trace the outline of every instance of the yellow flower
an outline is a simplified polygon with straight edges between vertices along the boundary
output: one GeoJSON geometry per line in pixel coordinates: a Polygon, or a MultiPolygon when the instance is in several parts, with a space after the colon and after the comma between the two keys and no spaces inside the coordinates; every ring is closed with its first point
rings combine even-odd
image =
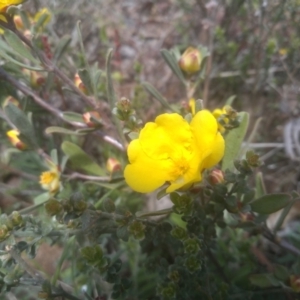
{"type": "Polygon", "coordinates": [[[59,190],[60,186],[60,173],[58,167],[52,163],[52,167],[51,167],[50,171],[46,171],[41,174],[39,183],[41,184],[42,188],[49,191],[49,193],[54,194],[59,190]]]}
{"type": "Polygon", "coordinates": [[[12,145],[16,147],[17,149],[21,150],[25,150],[27,148],[26,144],[19,139],[20,132],[17,130],[9,130],[11,131],[7,131],[6,134],[10,141],[12,145]]]}
{"type": "Polygon", "coordinates": [[[23,2],[25,1],[23,0],[0,0],[0,12],[5,12],[8,7],[12,5],[17,5],[22,3],[23,2]]]}
{"type": "Polygon", "coordinates": [[[163,114],[157,117],[155,122],[148,122],[141,131],[138,139],[131,141],[128,148],[128,155],[130,164],[127,165],[124,172],[125,179],[128,185],[134,190],[143,193],[151,192],[163,185],[166,182],[170,184],[166,191],[169,193],[181,188],[188,188],[194,183],[202,180],[202,171],[215,165],[221,160],[224,154],[224,139],[218,131],[218,126],[216,120],[210,112],[206,110],[202,110],[195,115],[190,124],[181,116],[175,113],[169,114],[163,114]]]}
{"type": "Polygon", "coordinates": [[[225,128],[218,120],[223,114],[224,118],[223,116],[222,121],[226,124],[230,123],[229,122],[229,118],[225,116],[227,115],[227,113],[226,106],[221,109],[215,109],[212,113],[214,117],[215,117],[218,122],[218,128],[221,133],[224,133],[226,129],[225,128]]]}
{"type": "Polygon", "coordinates": [[[187,73],[190,74],[192,74],[198,72],[200,69],[202,58],[202,56],[200,52],[197,48],[189,47],[188,47],[182,55],[179,61],[179,65],[181,69],[182,70],[187,73]]]}

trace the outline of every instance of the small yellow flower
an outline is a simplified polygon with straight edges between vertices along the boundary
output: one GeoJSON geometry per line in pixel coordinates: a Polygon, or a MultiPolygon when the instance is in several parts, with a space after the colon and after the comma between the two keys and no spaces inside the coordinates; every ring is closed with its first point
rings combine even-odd
{"type": "Polygon", "coordinates": [[[12,145],[16,147],[17,149],[21,150],[25,150],[27,148],[26,144],[19,139],[20,132],[17,130],[10,130],[9,132],[8,130],[6,134],[10,141],[12,145]]]}
{"type": "Polygon", "coordinates": [[[20,4],[24,2],[24,0],[0,0],[0,12],[5,12],[8,7],[12,5],[16,5],[20,4]]]}
{"type": "Polygon", "coordinates": [[[219,121],[218,119],[221,117],[222,117],[222,121],[226,124],[230,123],[229,122],[229,118],[225,116],[227,115],[227,113],[226,106],[221,109],[215,109],[212,113],[214,117],[215,117],[218,122],[218,128],[221,133],[224,133],[226,129],[225,128],[219,121]]]}
{"type": "Polygon", "coordinates": [[[59,190],[60,186],[60,173],[58,167],[53,164],[53,165],[49,171],[46,171],[41,174],[39,183],[41,184],[42,188],[49,191],[49,193],[54,194],[59,190]]]}
{"type": "Polygon", "coordinates": [[[182,188],[188,188],[194,183],[202,180],[202,171],[217,164],[222,158],[224,154],[224,140],[218,129],[218,125],[216,120],[210,111],[202,110],[195,115],[190,123],[177,113],[159,115],[154,122],[147,123],[140,133],[139,138],[132,141],[129,145],[127,152],[130,163],[125,167],[124,176],[127,183],[133,190],[143,193],[151,192],[158,188],[164,184],[170,183],[166,191],[169,193],[182,188]]]}
{"type": "Polygon", "coordinates": [[[199,71],[200,69],[202,58],[202,56],[200,52],[197,48],[189,47],[188,47],[182,55],[179,61],[179,65],[181,69],[182,70],[188,74],[193,74],[199,71]]]}

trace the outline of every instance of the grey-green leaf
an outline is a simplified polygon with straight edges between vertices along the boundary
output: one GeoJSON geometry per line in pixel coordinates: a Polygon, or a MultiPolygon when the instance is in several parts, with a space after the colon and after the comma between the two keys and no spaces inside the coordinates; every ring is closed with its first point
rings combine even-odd
{"type": "Polygon", "coordinates": [[[174,111],[174,109],[172,108],[164,97],[149,83],[147,82],[143,82],[142,85],[152,96],[156,99],[167,109],[174,111]]]}
{"type": "Polygon", "coordinates": [[[229,131],[225,138],[225,151],[222,163],[222,169],[223,171],[227,169],[232,170],[234,167],[234,160],[237,159],[238,154],[247,131],[249,120],[249,114],[245,112],[241,112],[239,113],[240,121],[241,119],[240,124],[238,128],[235,128],[229,131]]]}
{"type": "Polygon", "coordinates": [[[68,35],[64,36],[63,36],[58,43],[54,53],[54,60],[57,61],[63,56],[67,49],[71,41],[71,37],[68,35]]]}
{"type": "Polygon", "coordinates": [[[184,85],[186,85],[186,81],[182,72],[178,65],[178,63],[175,57],[172,53],[172,52],[162,48],[161,53],[164,59],[173,72],[180,80],[184,85]]]}
{"type": "Polygon", "coordinates": [[[66,141],[62,143],[61,147],[63,152],[68,156],[70,161],[71,161],[74,168],[83,171],[87,172],[89,174],[100,176],[101,176],[105,175],[105,171],[85,152],[77,145],[73,143],[66,141]]]}
{"type": "Polygon", "coordinates": [[[113,108],[116,102],[116,97],[113,85],[112,77],[111,72],[111,61],[113,50],[114,49],[109,49],[107,54],[106,61],[106,85],[107,95],[111,108],[113,108]]]}
{"type": "Polygon", "coordinates": [[[251,207],[252,211],[256,212],[260,214],[270,214],[275,212],[285,207],[292,202],[291,198],[288,194],[280,193],[278,194],[270,194],[266,195],[254,200],[249,203],[251,207]]]}
{"type": "Polygon", "coordinates": [[[9,30],[6,30],[4,36],[6,41],[11,48],[16,52],[23,57],[28,59],[29,60],[34,63],[39,64],[39,62],[38,60],[34,58],[29,49],[20,39],[16,34],[9,30]]]}

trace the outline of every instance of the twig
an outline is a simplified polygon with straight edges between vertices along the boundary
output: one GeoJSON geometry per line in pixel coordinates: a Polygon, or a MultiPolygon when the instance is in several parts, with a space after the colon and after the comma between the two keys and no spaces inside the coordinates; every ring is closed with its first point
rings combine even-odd
{"type": "Polygon", "coordinates": [[[95,176],[91,176],[83,174],[76,172],[75,172],[68,176],[65,176],[69,179],[68,180],[76,179],[80,179],[96,181],[107,182],[111,181],[111,178],[106,176],[106,177],[95,176]]]}

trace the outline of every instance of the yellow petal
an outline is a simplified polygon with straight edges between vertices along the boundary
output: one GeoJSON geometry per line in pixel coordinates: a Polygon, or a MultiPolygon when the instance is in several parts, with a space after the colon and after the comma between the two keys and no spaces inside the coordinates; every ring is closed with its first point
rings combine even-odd
{"type": "Polygon", "coordinates": [[[153,159],[147,155],[142,149],[139,140],[133,140],[129,145],[127,152],[130,163],[131,164],[127,165],[124,171],[124,176],[127,183],[132,189],[138,192],[145,193],[151,192],[163,185],[168,179],[168,175],[170,166],[170,160],[157,160],[153,159]]]}
{"type": "Polygon", "coordinates": [[[5,8],[11,5],[16,5],[21,3],[25,1],[23,0],[0,0],[0,11],[5,11],[5,8]]]}
{"type": "Polygon", "coordinates": [[[216,120],[214,116],[210,112],[206,110],[202,110],[195,115],[191,122],[191,127],[195,137],[197,145],[197,149],[200,156],[203,161],[201,165],[201,172],[204,168],[208,168],[218,163],[222,158],[224,154],[224,140],[222,136],[218,131],[218,125],[216,120]]]}
{"type": "Polygon", "coordinates": [[[202,170],[208,168],[210,168],[220,162],[224,155],[225,143],[223,138],[221,134],[219,133],[217,133],[216,137],[213,143],[212,152],[211,154],[204,159],[201,166],[202,170]]]}
{"type": "Polygon", "coordinates": [[[185,151],[191,151],[189,149],[192,139],[192,134],[189,125],[185,119],[178,114],[174,113],[172,114],[163,114],[157,117],[154,124],[153,122],[147,123],[140,133],[139,139],[144,152],[148,155],[154,159],[166,159],[178,155],[178,152],[185,151]]]}

